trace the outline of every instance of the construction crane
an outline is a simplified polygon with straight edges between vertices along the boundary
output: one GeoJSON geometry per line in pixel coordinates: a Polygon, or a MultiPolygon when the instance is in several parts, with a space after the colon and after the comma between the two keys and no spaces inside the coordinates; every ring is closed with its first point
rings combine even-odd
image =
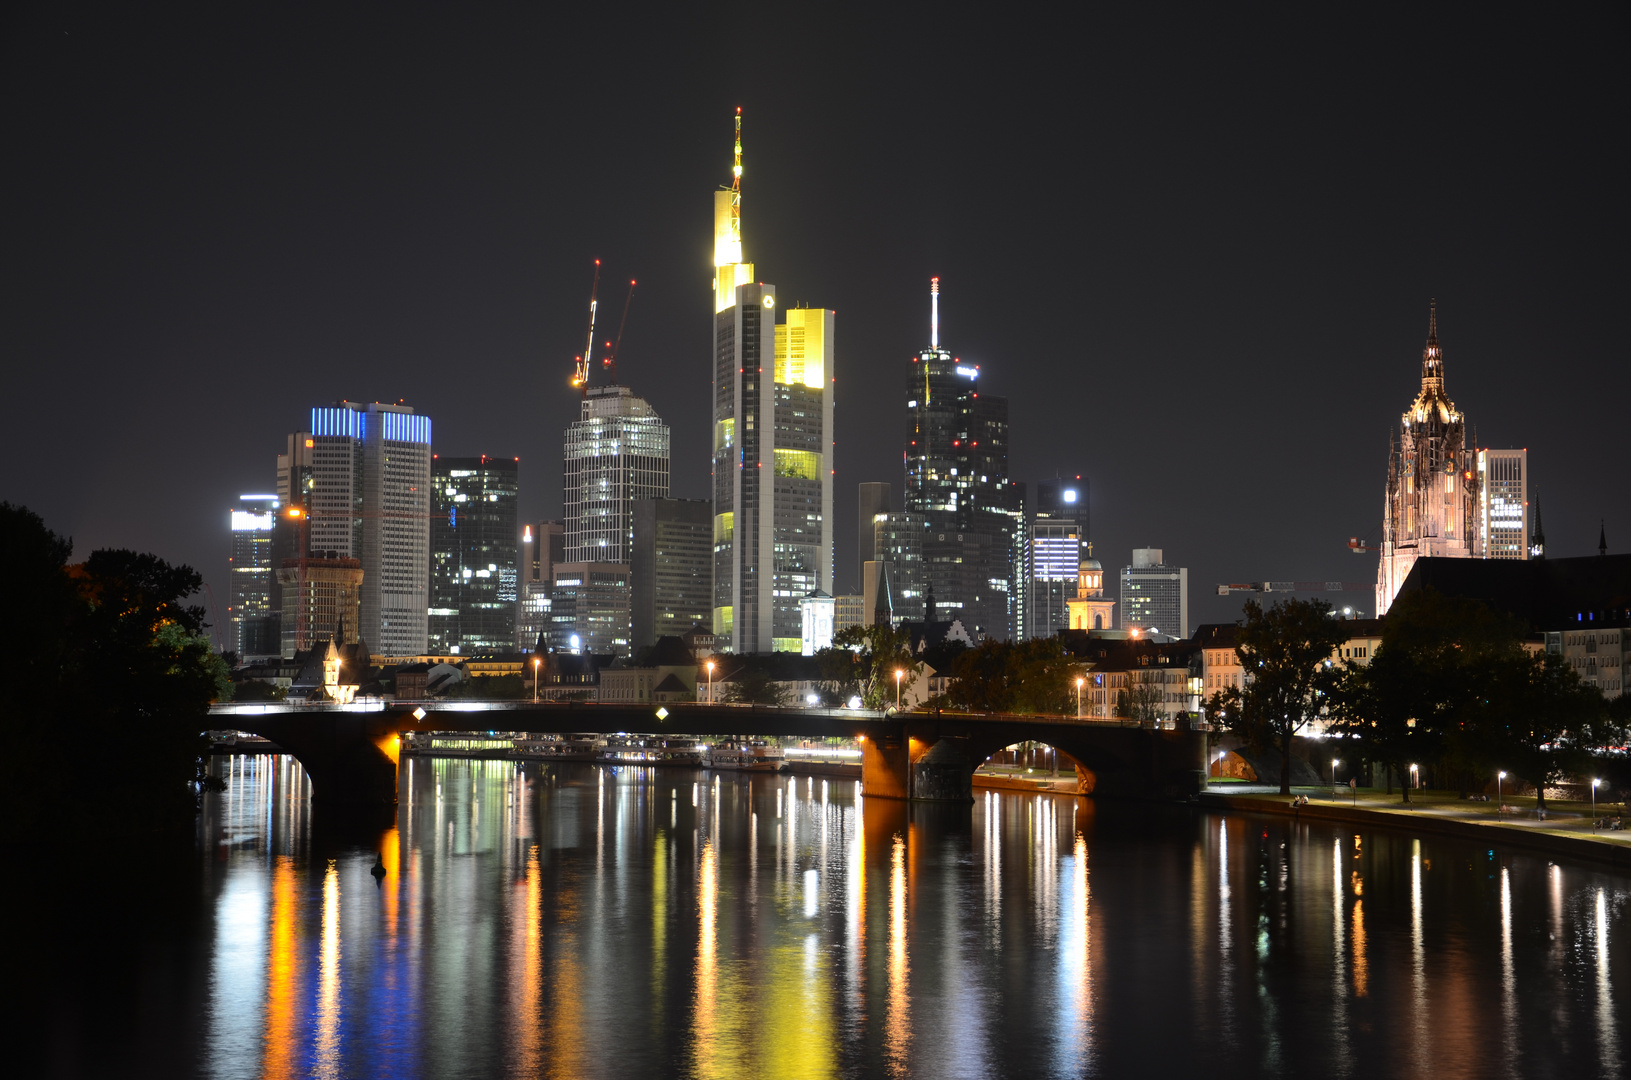
{"type": "Polygon", "coordinates": [[[602,363],[608,374],[608,380],[611,385],[617,385],[616,361],[620,351],[622,337],[625,329],[636,281],[630,280],[629,289],[619,326],[615,342],[607,341],[606,346],[609,352],[603,359],[602,363]]]}
{"type": "Polygon", "coordinates": [[[583,394],[587,397],[589,370],[592,358],[594,331],[597,307],[598,283],[600,272],[600,260],[596,259],[594,263],[595,267],[589,305],[589,316],[585,350],[582,355],[575,357],[575,370],[572,384],[582,390],[583,394]]]}
{"type": "Polygon", "coordinates": [[[1375,548],[1359,537],[1350,537],[1347,543],[1348,548],[1353,552],[1357,554],[1363,554],[1375,550],[1375,548]]]}
{"type": "Polygon", "coordinates": [[[1217,595],[1224,596],[1237,592],[1268,593],[1291,592],[1372,592],[1375,588],[1374,583],[1363,583],[1332,581],[1266,581],[1249,583],[1221,584],[1217,586],[1217,595]]]}

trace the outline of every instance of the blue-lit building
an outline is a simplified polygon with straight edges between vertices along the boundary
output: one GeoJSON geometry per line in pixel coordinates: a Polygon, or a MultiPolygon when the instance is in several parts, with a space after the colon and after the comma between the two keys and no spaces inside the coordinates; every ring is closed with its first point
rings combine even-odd
{"type": "Polygon", "coordinates": [[[1078,595],[1078,576],[1088,552],[1088,483],[1081,476],[1037,481],[1028,529],[1028,543],[1024,552],[1027,582],[1024,591],[1026,639],[1048,638],[1071,625],[1068,601],[1078,595]]]}
{"type": "Polygon", "coordinates": [[[310,429],[290,437],[290,452],[279,457],[279,492],[288,491],[292,503],[304,502],[303,553],[312,558],[359,559],[363,572],[358,633],[380,656],[422,655],[428,643],[432,421],[404,404],[342,402],[312,409],[310,429]],[[301,480],[307,486],[302,499],[294,496],[301,480]]]}
{"type": "Polygon", "coordinates": [[[517,601],[518,458],[481,456],[477,457],[433,457],[430,586],[428,621],[429,651],[439,654],[509,653],[515,649],[517,601]]]}

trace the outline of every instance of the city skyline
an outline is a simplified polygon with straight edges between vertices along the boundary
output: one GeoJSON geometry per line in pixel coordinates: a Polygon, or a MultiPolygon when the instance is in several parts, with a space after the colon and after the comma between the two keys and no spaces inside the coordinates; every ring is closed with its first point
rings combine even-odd
{"type": "MultiPolygon", "coordinates": [[[[412,71],[372,59],[374,81],[400,92],[377,109],[380,134],[350,144],[364,100],[339,58],[301,43],[297,24],[233,55],[252,73],[287,51],[306,58],[325,105],[267,97],[251,80],[206,103],[131,70],[126,95],[152,115],[166,155],[112,135],[89,90],[71,90],[10,123],[24,167],[5,181],[14,197],[42,210],[17,226],[7,352],[23,359],[18,391],[44,400],[55,371],[78,370],[101,425],[10,482],[5,497],[33,506],[76,542],[76,559],[103,545],[148,549],[198,568],[225,607],[227,538],[220,508],[268,483],[263,458],[314,400],[410,400],[437,418],[439,452],[469,455],[500,444],[521,457],[522,520],[559,519],[558,434],[579,402],[568,384],[591,259],[642,281],[620,358],[673,429],[674,497],[706,498],[710,416],[696,371],[704,356],[708,224],[696,194],[719,183],[727,111],[741,104],[752,125],[746,241],[787,302],[820,301],[844,316],[836,347],[834,564],[854,566],[855,484],[898,483],[899,396],[888,373],[922,345],[922,280],[942,277],[947,338],[1012,405],[1011,477],[1027,483],[1066,471],[1090,481],[1094,551],[1106,567],[1125,566],[1134,547],[1160,546],[1192,575],[1192,623],[1237,617],[1240,599],[1210,597],[1213,582],[1270,578],[1367,580],[1376,559],[1348,554],[1346,537],[1376,538],[1386,439],[1418,361],[1423,304],[1437,296],[1461,406],[1476,418],[1481,446],[1529,448],[1530,490],[1544,493],[1551,556],[1592,554],[1602,518],[1612,552],[1631,531],[1626,499],[1563,465],[1563,455],[1610,456],[1621,340],[1613,315],[1625,272],[1603,255],[1624,231],[1596,130],[1614,126],[1613,92],[1589,88],[1605,69],[1571,58],[1568,87],[1516,90],[1475,55],[1439,56],[1430,34],[1379,25],[1323,61],[1288,61],[1308,90],[1301,105],[1250,79],[1229,80],[1219,106],[1242,119],[1227,130],[1155,93],[1103,94],[1165,72],[1180,98],[1217,73],[1197,30],[1099,64],[1084,83],[997,91],[987,106],[972,89],[937,89],[926,126],[867,123],[921,105],[929,92],[882,73],[818,101],[788,73],[749,57],[729,76],[683,79],[656,99],[647,90],[679,70],[639,45],[617,72],[656,61],[649,75],[607,91],[594,122],[553,117],[522,146],[515,111],[465,129],[425,115],[412,71]],[[201,458],[184,486],[147,484],[134,456],[117,453],[153,416],[194,424],[201,458]],[[573,192],[585,212],[565,214],[565,161],[599,146],[594,190],[573,192]],[[262,169],[263,139],[288,117],[306,134],[262,169]],[[169,154],[211,181],[213,196],[170,182],[169,154]],[[1430,67],[1446,78],[1393,89],[1381,72],[1430,67]],[[470,187],[471,163],[504,166],[482,198],[470,187]],[[1020,227],[1011,208],[1019,186],[1046,224],[1020,227]],[[451,164],[401,167],[433,148],[451,164]],[[1030,159],[1031,147],[1059,144],[1063,157],[1030,159]],[[241,124],[207,123],[226,104],[241,124]],[[1335,113],[1341,130],[1305,121],[1335,113]]],[[[108,30],[26,25],[8,79],[26,80],[129,63],[108,30]]],[[[202,63],[220,27],[181,28],[162,19],[117,29],[180,72],[202,63]]],[[[509,91],[509,45],[472,35],[458,69],[498,71],[453,93],[466,112],[509,91]]],[[[837,55],[863,67],[903,40],[892,23],[874,44],[846,46],[837,55]]],[[[46,441],[42,418],[23,417],[8,435],[23,452],[46,441]]],[[[929,29],[929,42],[952,48],[968,27],[929,29]]],[[[548,80],[513,99],[545,103],[557,92],[548,80]]],[[[362,40],[364,26],[339,18],[337,41],[362,40]]],[[[401,33],[430,44],[431,28],[405,19],[401,33]]],[[[1271,35],[1243,53],[1284,55],[1271,35]]],[[[1576,29],[1547,42],[1595,47],[1576,29]]],[[[1542,48],[1537,68],[1563,63],[1542,48]]],[[[539,27],[519,18],[518,42],[539,27]]]]}

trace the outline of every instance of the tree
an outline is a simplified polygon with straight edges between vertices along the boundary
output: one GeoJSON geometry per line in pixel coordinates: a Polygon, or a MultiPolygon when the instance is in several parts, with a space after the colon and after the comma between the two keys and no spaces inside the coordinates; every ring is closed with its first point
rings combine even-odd
{"type": "Polygon", "coordinates": [[[1281,758],[1281,794],[1290,794],[1290,761],[1294,735],[1324,710],[1337,677],[1329,658],[1347,637],[1340,623],[1330,617],[1331,606],[1324,601],[1283,600],[1266,611],[1256,601],[1247,601],[1236,651],[1246,675],[1245,685],[1214,696],[1212,704],[1221,724],[1241,736],[1247,744],[1258,751],[1278,751],[1281,758]]]}
{"type": "Polygon", "coordinates": [[[952,665],[946,699],[951,707],[975,712],[1061,715],[1074,713],[1074,681],[1081,671],[1056,637],[1018,643],[990,640],[958,654],[952,665]]]}
{"type": "Polygon", "coordinates": [[[1141,672],[1136,670],[1129,673],[1129,685],[1117,692],[1116,715],[1135,721],[1141,725],[1154,725],[1165,718],[1165,692],[1164,685],[1147,676],[1157,675],[1161,672],[1141,672]]]}
{"type": "Polygon", "coordinates": [[[894,706],[897,693],[896,671],[904,672],[898,684],[901,696],[912,687],[922,672],[922,665],[910,656],[910,632],[885,625],[847,627],[834,636],[834,650],[848,650],[854,658],[852,665],[853,681],[866,708],[883,711],[894,706]]]}
{"type": "Polygon", "coordinates": [[[1489,748],[1537,788],[1537,810],[1545,811],[1545,790],[1550,782],[1568,773],[1588,771],[1595,749],[1613,738],[1609,714],[1599,689],[1583,684],[1561,655],[1519,653],[1507,658],[1496,671],[1487,695],[1492,712],[1482,731],[1489,748]]]}
{"type": "Polygon", "coordinates": [[[1348,665],[1332,693],[1332,732],[1359,739],[1368,758],[1392,772],[1404,779],[1403,799],[1410,801],[1408,765],[1445,757],[1465,768],[1490,762],[1497,749],[1491,744],[1492,724],[1497,724],[1498,684],[1512,679],[1526,657],[1522,647],[1524,624],[1473,599],[1446,597],[1431,590],[1401,594],[1387,615],[1381,644],[1368,666],[1348,665]]]}
{"type": "Polygon", "coordinates": [[[783,689],[775,680],[772,673],[759,666],[750,666],[726,684],[723,700],[727,703],[768,705],[779,707],[785,705],[785,695],[783,689]]]}
{"type": "Polygon", "coordinates": [[[231,696],[226,666],[203,635],[203,609],[183,603],[203,585],[197,573],[148,555],[116,550],[95,551],[84,564],[68,566],[72,543],[51,533],[39,517],[20,507],[0,503],[0,553],[9,569],[3,593],[9,612],[28,612],[28,617],[3,620],[9,664],[27,676],[13,679],[0,731],[8,752],[0,757],[0,828],[17,837],[37,835],[40,826],[125,831],[191,823],[202,791],[213,784],[204,770],[209,703],[231,696]],[[119,754],[89,782],[63,772],[63,744],[70,740],[93,746],[119,746],[119,754]]]}

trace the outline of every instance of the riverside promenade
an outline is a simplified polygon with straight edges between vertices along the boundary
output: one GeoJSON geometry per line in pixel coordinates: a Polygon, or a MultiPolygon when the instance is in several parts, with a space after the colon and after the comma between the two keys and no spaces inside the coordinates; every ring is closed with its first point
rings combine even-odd
{"type": "Polygon", "coordinates": [[[1537,815],[1534,797],[1507,796],[1500,802],[1466,801],[1453,792],[1413,790],[1410,804],[1404,804],[1398,790],[1391,795],[1369,789],[1333,789],[1328,786],[1294,787],[1291,796],[1281,795],[1276,786],[1212,782],[1198,798],[1203,807],[1427,832],[1546,851],[1573,859],[1589,859],[1631,872],[1631,818],[1624,803],[1597,801],[1596,820],[1619,818],[1625,829],[1593,828],[1591,803],[1549,799],[1544,818],[1537,815]],[[1290,804],[1297,796],[1307,796],[1308,805],[1295,807],[1290,804]]]}

